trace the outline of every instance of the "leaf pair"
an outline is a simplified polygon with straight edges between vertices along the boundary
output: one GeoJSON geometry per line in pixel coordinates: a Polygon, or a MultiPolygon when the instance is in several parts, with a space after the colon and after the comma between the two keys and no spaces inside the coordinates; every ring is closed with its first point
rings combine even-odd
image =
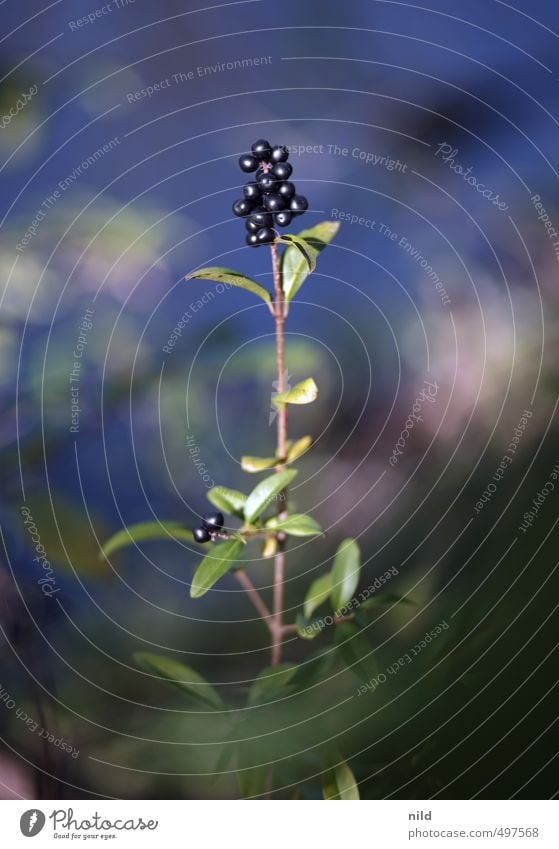
{"type": "MultiPolygon", "coordinates": [[[[339,222],[325,221],[296,235],[288,234],[277,238],[275,242],[289,245],[282,256],[280,265],[286,308],[309,274],[315,269],[317,256],[333,239],[339,228],[339,222]]],[[[255,281],[232,269],[220,267],[206,267],[192,272],[185,277],[186,280],[197,279],[205,279],[240,288],[250,292],[263,300],[273,314],[272,299],[270,293],[255,281]]]]}
{"type": "Polygon", "coordinates": [[[303,455],[308,449],[313,441],[311,436],[305,436],[294,442],[288,442],[287,458],[281,458],[277,456],[269,457],[243,456],[241,459],[241,466],[244,471],[251,473],[257,473],[272,468],[277,465],[282,464],[290,464],[303,455]]]}

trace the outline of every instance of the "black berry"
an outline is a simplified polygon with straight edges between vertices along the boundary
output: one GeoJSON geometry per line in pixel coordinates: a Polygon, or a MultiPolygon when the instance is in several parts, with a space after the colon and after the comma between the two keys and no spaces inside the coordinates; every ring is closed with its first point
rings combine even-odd
{"type": "Polygon", "coordinates": [[[259,139],[251,146],[251,150],[254,158],[260,161],[267,161],[271,155],[271,147],[268,141],[263,139],[259,139]]]}
{"type": "Polygon", "coordinates": [[[257,223],[254,219],[252,215],[246,219],[245,224],[246,228],[249,233],[256,233],[262,226],[262,224],[257,223]]]}
{"type": "Polygon", "coordinates": [[[211,513],[204,517],[203,521],[203,525],[207,527],[211,531],[219,531],[223,528],[224,522],[224,518],[222,512],[216,511],[211,513]]]}
{"type": "Polygon", "coordinates": [[[254,204],[246,198],[242,198],[235,201],[232,208],[233,212],[236,216],[241,217],[248,215],[252,211],[254,204]]]}
{"type": "Polygon", "coordinates": [[[292,218],[292,214],[289,210],[285,210],[276,213],[274,217],[277,226],[282,227],[288,226],[291,222],[292,218]]]}
{"type": "Polygon", "coordinates": [[[270,173],[264,173],[258,180],[258,184],[261,190],[265,194],[269,194],[278,190],[279,184],[276,178],[270,173]]]}
{"type": "Polygon", "coordinates": [[[278,194],[269,194],[264,196],[264,205],[266,209],[270,212],[278,212],[286,208],[286,201],[278,194]]]}
{"type": "Polygon", "coordinates": [[[275,238],[275,232],[270,228],[261,228],[256,235],[258,244],[264,244],[273,242],[275,238]]]}
{"type": "Polygon", "coordinates": [[[264,227],[273,227],[273,216],[263,208],[260,207],[253,210],[253,212],[251,216],[251,220],[261,228],[264,227]]]}
{"type": "Polygon", "coordinates": [[[253,156],[249,154],[244,154],[239,159],[239,165],[242,171],[246,173],[252,172],[256,170],[258,166],[258,160],[253,156]]]}
{"type": "MultiPolygon", "coordinates": [[[[244,196],[233,203],[233,211],[236,216],[245,218],[246,236],[247,245],[254,246],[273,242],[278,234],[276,228],[288,227],[294,217],[300,215],[308,209],[309,203],[305,197],[297,193],[295,183],[290,181],[294,166],[288,162],[290,150],[284,145],[276,145],[272,147],[267,139],[259,139],[252,144],[250,152],[241,156],[238,161],[241,170],[252,175],[243,190],[244,196]]],[[[210,533],[213,540],[216,534],[210,528],[210,533]]]]}
{"type": "Polygon", "coordinates": [[[289,203],[289,208],[294,215],[300,215],[308,209],[308,202],[305,196],[295,194],[291,199],[289,203]]]}
{"type": "Polygon", "coordinates": [[[283,145],[277,145],[272,148],[270,159],[274,163],[278,163],[287,161],[289,154],[287,148],[283,145]]]}
{"type": "Polygon", "coordinates": [[[291,164],[284,162],[278,162],[271,170],[273,175],[280,180],[287,180],[291,175],[293,170],[291,164]]]}
{"type": "Polygon", "coordinates": [[[205,525],[201,525],[193,530],[193,534],[195,541],[202,544],[210,541],[211,537],[207,527],[205,525]]]}
{"type": "Polygon", "coordinates": [[[244,187],[243,191],[246,199],[251,200],[259,200],[261,192],[259,185],[255,182],[248,182],[244,187]]]}
{"type": "Polygon", "coordinates": [[[286,181],[281,183],[278,189],[278,194],[286,200],[289,200],[295,193],[295,186],[292,182],[286,181]]]}

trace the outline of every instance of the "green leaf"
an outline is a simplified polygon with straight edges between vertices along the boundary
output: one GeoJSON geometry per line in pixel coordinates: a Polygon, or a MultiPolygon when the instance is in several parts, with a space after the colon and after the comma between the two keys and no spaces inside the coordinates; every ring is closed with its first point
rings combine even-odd
{"type": "Polygon", "coordinates": [[[217,782],[227,770],[237,752],[237,748],[234,742],[225,741],[222,747],[215,765],[213,773],[213,783],[217,782]]]}
{"type": "Polygon", "coordinates": [[[416,603],[407,597],[398,595],[396,594],[388,593],[375,596],[360,604],[359,609],[369,611],[384,606],[400,604],[406,604],[413,605],[416,603]]]}
{"type": "Polygon", "coordinates": [[[298,250],[302,258],[307,265],[308,273],[312,273],[316,267],[316,260],[317,252],[311,245],[298,235],[290,234],[286,234],[276,238],[275,242],[291,245],[297,250],[298,250]]]}
{"type": "Polygon", "coordinates": [[[204,595],[231,567],[237,560],[242,550],[244,545],[241,539],[235,538],[216,546],[206,555],[198,567],[193,577],[190,593],[192,598],[198,598],[204,595]]]}
{"type": "Polygon", "coordinates": [[[293,536],[298,537],[315,536],[323,533],[323,530],[317,522],[311,517],[305,514],[294,514],[284,519],[280,519],[273,517],[266,522],[266,527],[275,531],[281,530],[293,536]]]}
{"type": "Polygon", "coordinates": [[[305,617],[302,613],[298,613],[295,621],[298,636],[304,639],[311,640],[316,638],[326,626],[324,619],[320,618],[310,619],[305,617]]]}
{"type": "Polygon", "coordinates": [[[293,462],[305,453],[312,444],[313,440],[312,436],[308,435],[297,440],[289,447],[287,455],[287,462],[291,463],[293,462]]]}
{"type": "Polygon", "coordinates": [[[207,267],[192,272],[185,277],[186,280],[195,279],[205,279],[228,284],[245,289],[256,295],[266,302],[271,310],[271,296],[269,292],[253,280],[232,269],[216,267],[207,267]]]}
{"type": "Polygon", "coordinates": [[[377,668],[370,645],[360,629],[350,622],[344,622],[336,626],[335,643],[337,651],[344,663],[362,682],[371,680],[377,674],[377,668]]]}
{"type": "Polygon", "coordinates": [[[330,649],[320,649],[314,652],[302,663],[298,666],[297,671],[293,679],[293,685],[296,690],[301,691],[305,690],[323,681],[329,673],[332,666],[335,655],[334,651],[330,649]]]}
{"type": "Polygon", "coordinates": [[[223,703],[220,697],[211,685],[201,676],[191,668],[177,661],[164,656],[148,653],[135,653],[133,656],[138,665],[150,672],[155,672],[168,683],[172,684],[187,694],[196,701],[219,710],[223,708],[223,703]]]}
{"type": "Polygon", "coordinates": [[[282,463],[292,463],[305,453],[313,442],[313,438],[307,435],[294,442],[290,441],[287,442],[287,448],[286,457],[284,458],[278,456],[270,457],[243,456],[241,459],[241,466],[244,471],[251,473],[255,473],[269,469],[282,463]]]}
{"type": "Polygon", "coordinates": [[[249,495],[244,508],[244,513],[246,521],[251,522],[258,518],[271,501],[292,481],[297,474],[297,470],[286,470],[270,476],[261,481],[249,495]]]}
{"type": "Polygon", "coordinates": [[[244,493],[221,486],[217,486],[210,489],[207,494],[207,498],[215,507],[224,512],[242,518],[244,507],[248,498],[244,493]]]}
{"type": "Polygon", "coordinates": [[[353,597],[359,581],[360,565],[360,553],[359,546],[353,538],[347,538],[339,545],[335,557],[332,572],[332,591],[331,596],[332,606],[335,611],[345,606],[353,597]]]}
{"type": "Polygon", "coordinates": [[[308,620],[313,615],[314,611],[318,608],[327,600],[330,595],[332,586],[332,580],[331,573],[327,573],[313,581],[306,594],[304,604],[304,615],[308,620]]]}
{"type": "Polygon", "coordinates": [[[284,696],[294,690],[289,685],[296,673],[298,668],[297,664],[287,663],[265,668],[259,675],[251,687],[248,697],[247,704],[251,706],[274,700],[279,697],[284,696]]]}
{"type": "Polygon", "coordinates": [[[244,471],[252,473],[256,473],[262,471],[272,468],[279,463],[277,457],[270,457],[266,458],[251,456],[243,456],[241,459],[241,466],[244,471]]]}
{"type": "Polygon", "coordinates": [[[152,540],[171,539],[182,539],[192,543],[193,539],[192,532],[177,522],[173,521],[162,522],[150,521],[127,526],[109,538],[100,551],[99,557],[107,557],[114,552],[137,542],[152,540]]]}
{"type": "Polygon", "coordinates": [[[352,771],[346,761],[343,761],[334,767],[326,772],[323,778],[323,797],[327,800],[360,800],[358,786],[352,771]]]}
{"type": "MultiPolygon", "coordinates": [[[[286,303],[290,302],[309,274],[309,264],[295,245],[291,245],[284,251],[281,262],[281,267],[283,287],[286,303]]],[[[303,239],[315,262],[318,255],[335,236],[339,228],[339,222],[327,221],[319,224],[298,234],[298,237],[303,239]]]]}
{"type": "Polygon", "coordinates": [[[256,747],[246,742],[239,746],[238,767],[238,778],[242,797],[247,799],[264,795],[268,792],[271,772],[271,766],[267,765],[253,765],[258,758],[262,758],[264,752],[262,747],[256,747]]]}
{"type": "Polygon", "coordinates": [[[272,403],[277,407],[284,404],[294,404],[301,405],[310,403],[314,401],[318,394],[318,389],[315,382],[312,378],[308,378],[302,381],[286,392],[272,395],[272,403]]]}

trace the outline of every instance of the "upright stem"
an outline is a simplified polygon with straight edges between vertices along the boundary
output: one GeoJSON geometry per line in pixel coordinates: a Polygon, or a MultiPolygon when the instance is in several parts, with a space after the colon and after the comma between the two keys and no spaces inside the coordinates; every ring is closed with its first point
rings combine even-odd
{"type": "MultiPolygon", "coordinates": [[[[275,556],[274,571],[273,612],[273,626],[271,654],[271,665],[277,665],[281,662],[283,633],[282,623],[283,605],[283,589],[285,574],[285,558],[286,536],[283,532],[278,532],[277,537],[278,548],[275,556]]],[[[277,384],[277,393],[282,393],[286,390],[285,369],[284,340],[285,313],[277,244],[271,244],[271,250],[275,296],[274,305],[274,312],[276,336],[277,384]]],[[[277,455],[280,461],[285,461],[287,453],[287,421],[288,415],[287,404],[279,406],[277,417],[277,455]]],[[[283,490],[278,497],[278,517],[284,519],[288,514],[287,490],[283,490]]],[[[284,470],[285,462],[280,462],[277,467],[278,471],[284,470]]]]}

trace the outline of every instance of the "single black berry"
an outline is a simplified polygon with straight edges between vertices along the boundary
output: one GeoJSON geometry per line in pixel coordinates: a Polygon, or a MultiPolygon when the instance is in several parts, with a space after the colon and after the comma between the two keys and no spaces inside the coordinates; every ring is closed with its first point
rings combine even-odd
{"type": "Polygon", "coordinates": [[[207,527],[205,525],[201,525],[193,530],[193,534],[195,541],[202,544],[210,541],[211,537],[207,527]]]}
{"type": "Polygon", "coordinates": [[[261,228],[264,227],[273,227],[273,216],[262,207],[257,207],[259,208],[254,209],[251,215],[251,220],[261,228]]]}
{"type": "Polygon", "coordinates": [[[245,198],[243,198],[235,201],[232,208],[235,215],[241,217],[248,215],[252,210],[254,205],[253,202],[245,198]]]}
{"type": "Polygon", "coordinates": [[[250,233],[256,233],[262,226],[262,224],[257,223],[254,219],[252,215],[246,219],[245,224],[246,229],[250,233]]]}
{"type": "Polygon", "coordinates": [[[259,230],[256,232],[251,232],[247,233],[246,240],[246,245],[253,247],[259,245],[258,238],[258,234],[259,230]]]}
{"type": "Polygon", "coordinates": [[[249,200],[259,200],[261,192],[259,185],[255,182],[251,181],[253,182],[249,182],[245,185],[243,190],[245,198],[249,200]]]}
{"type": "Polygon", "coordinates": [[[274,217],[277,226],[282,227],[288,226],[291,222],[292,218],[292,214],[289,210],[285,210],[276,213],[274,217]]]}
{"type": "Polygon", "coordinates": [[[267,161],[271,155],[271,148],[270,144],[267,140],[263,139],[258,139],[251,147],[251,151],[254,157],[255,158],[260,161],[267,161]]]}
{"type": "Polygon", "coordinates": [[[286,208],[286,201],[278,194],[268,194],[264,196],[264,205],[266,209],[270,212],[278,212],[286,208]]]}
{"type": "Polygon", "coordinates": [[[224,518],[222,512],[216,511],[211,513],[204,517],[203,521],[203,525],[207,527],[211,531],[219,531],[223,528],[224,522],[224,518]]]}
{"type": "Polygon", "coordinates": [[[308,209],[308,203],[307,198],[301,195],[295,194],[291,199],[289,203],[289,208],[294,215],[300,215],[308,209]]]}
{"type": "Polygon", "coordinates": [[[258,160],[253,156],[249,154],[244,154],[239,159],[239,165],[242,171],[246,173],[252,172],[257,170],[258,164],[258,160]]]}
{"type": "Polygon", "coordinates": [[[277,145],[272,148],[270,159],[274,163],[278,163],[287,161],[289,154],[287,148],[283,145],[277,145]]]}
{"type": "Polygon", "coordinates": [[[286,181],[281,183],[277,191],[278,194],[286,200],[289,200],[295,193],[295,186],[293,182],[286,181]]]}
{"type": "Polygon", "coordinates": [[[263,173],[258,179],[258,185],[263,193],[267,194],[275,192],[279,186],[278,180],[270,173],[263,173]]]}
{"type": "Polygon", "coordinates": [[[256,235],[258,244],[263,244],[270,243],[274,241],[276,235],[273,229],[269,228],[261,228],[256,235]]]}
{"type": "Polygon", "coordinates": [[[292,173],[292,167],[290,163],[286,162],[278,162],[271,170],[272,174],[280,180],[288,180],[292,173]]]}

